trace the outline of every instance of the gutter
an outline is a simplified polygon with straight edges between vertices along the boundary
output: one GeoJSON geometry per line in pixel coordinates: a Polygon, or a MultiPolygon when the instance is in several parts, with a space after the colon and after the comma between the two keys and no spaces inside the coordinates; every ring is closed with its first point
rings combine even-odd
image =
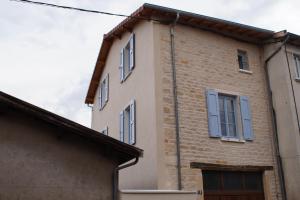
{"type": "Polygon", "coordinates": [[[139,159],[139,157],[136,157],[134,161],[130,163],[116,167],[114,170],[113,175],[113,200],[117,200],[119,199],[118,196],[118,186],[119,182],[118,179],[119,171],[122,169],[124,169],[134,165],[138,163],[139,159]]]}
{"type": "Polygon", "coordinates": [[[279,146],[278,135],[277,125],[275,111],[273,105],[273,99],[271,87],[269,74],[268,71],[268,62],[281,50],[283,46],[285,46],[289,39],[289,35],[286,34],[285,38],[280,46],[265,60],[264,66],[266,78],[268,94],[269,103],[269,107],[271,114],[272,130],[273,128],[274,134],[274,141],[276,156],[277,161],[278,165],[278,173],[280,181],[280,186],[282,193],[282,198],[283,200],[287,200],[285,182],[284,174],[282,164],[282,158],[280,154],[280,150],[279,146]]]}
{"type": "Polygon", "coordinates": [[[176,73],[175,53],[175,44],[174,42],[175,32],[174,28],[178,22],[180,15],[178,11],[177,14],[176,18],[170,27],[170,36],[171,42],[170,40],[171,50],[171,59],[172,71],[173,91],[174,104],[175,122],[176,141],[177,165],[177,174],[178,182],[177,180],[178,186],[178,190],[182,190],[181,170],[181,160],[180,143],[180,139],[179,120],[178,101],[177,92],[176,73]]]}

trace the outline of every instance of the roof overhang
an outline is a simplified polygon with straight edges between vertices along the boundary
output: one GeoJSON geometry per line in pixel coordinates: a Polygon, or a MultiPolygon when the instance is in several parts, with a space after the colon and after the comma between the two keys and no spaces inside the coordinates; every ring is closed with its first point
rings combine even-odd
{"type": "Polygon", "coordinates": [[[154,20],[163,24],[169,24],[173,22],[176,18],[178,12],[180,16],[177,22],[179,24],[193,27],[223,35],[224,36],[233,38],[237,40],[258,44],[262,44],[265,40],[272,37],[275,32],[268,30],[246,25],[215,18],[197,14],[174,9],[159,6],[150,4],[145,4],[138,9],[114,28],[107,34],[104,35],[102,43],[96,64],[89,87],[87,95],[85,101],[86,104],[93,104],[95,95],[97,90],[101,75],[106,62],[107,57],[111,46],[113,42],[116,38],[121,38],[122,34],[128,31],[132,31],[134,26],[142,20],[154,20]]]}

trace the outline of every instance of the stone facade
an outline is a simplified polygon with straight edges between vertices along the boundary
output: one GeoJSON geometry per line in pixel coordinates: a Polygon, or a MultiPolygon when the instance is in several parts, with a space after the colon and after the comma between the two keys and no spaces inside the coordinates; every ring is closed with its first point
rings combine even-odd
{"type": "MultiPolygon", "coordinates": [[[[241,42],[209,32],[202,31],[198,29],[178,25],[175,29],[175,53],[178,97],[181,157],[182,167],[182,180],[184,189],[193,189],[195,186],[195,177],[198,176],[190,167],[190,162],[201,162],[217,164],[234,165],[255,165],[259,166],[264,165],[275,166],[274,170],[269,172],[270,182],[270,192],[272,195],[272,199],[277,199],[276,196],[281,194],[278,188],[278,177],[276,173],[276,167],[274,150],[273,145],[273,135],[272,131],[265,76],[262,57],[262,49],[258,46],[252,44],[241,42]],[[254,140],[249,142],[234,142],[224,141],[219,138],[210,138],[208,132],[208,124],[206,102],[206,89],[215,89],[222,92],[239,96],[244,95],[249,97],[251,106],[254,136],[254,140]],[[239,70],[237,58],[237,49],[247,50],[251,73],[244,73],[239,70]]],[[[172,76],[170,54],[170,43],[169,26],[157,25],[160,26],[159,31],[159,37],[161,50],[160,55],[160,67],[163,68],[162,78],[163,119],[164,151],[166,156],[165,163],[167,167],[167,173],[165,186],[171,189],[176,189],[177,185],[176,144],[174,110],[172,87],[172,76]]]]}

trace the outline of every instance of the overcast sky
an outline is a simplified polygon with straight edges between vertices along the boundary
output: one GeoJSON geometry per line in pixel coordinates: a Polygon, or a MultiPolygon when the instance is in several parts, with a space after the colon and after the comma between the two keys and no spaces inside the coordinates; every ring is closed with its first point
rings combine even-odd
{"type": "MultiPolygon", "coordinates": [[[[80,123],[89,127],[91,119],[90,110],[84,103],[86,93],[102,40],[103,35],[120,22],[124,18],[86,13],[22,3],[6,0],[0,0],[0,90],[48,110],[80,123]]],[[[151,3],[206,15],[277,31],[285,29],[296,34],[300,34],[300,0],[294,0],[208,0],[150,0],[146,3],[151,3]]],[[[115,13],[129,14],[146,2],[142,0],[42,0],[45,2],[115,13]]]]}

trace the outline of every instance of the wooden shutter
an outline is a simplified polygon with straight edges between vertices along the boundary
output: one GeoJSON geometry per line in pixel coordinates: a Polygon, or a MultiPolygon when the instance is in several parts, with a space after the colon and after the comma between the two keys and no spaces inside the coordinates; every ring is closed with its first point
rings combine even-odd
{"type": "Polygon", "coordinates": [[[105,95],[106,93],[105,98],[105,102],[109,101],[108,100],[109,90],[109,75],[108,73],[105,79],[105,95]]]}
{"type": "Polygon", "coordinates": [[[130,69],[131,71],[134,67],[135,63],[135,35],[134,32],[131,36],[129,43],[130,41],[130,53],[129,51],[130,55],[130,63],[129,61],[130,65],[130,69]]]}
{"type": "Polygon", "coordinates": [[[121,111],[120,114],[120,141],[124,142],[124,111],[121,111]]]}
{"type": "Polygon", "coordinates": [[[208,119],[208,123],[209,135],[212,137],[221,137],[221,129],[220,118],[219,109],[218,94],[216,91],[212,90],[207,90],[207,105],[208,119]]]}
{"type": "Polygon", "coordinates": [[[136,119],[135,112],[135,100],[132,100],[131,104],[130,102],[130,135],[129,133],[130,144],[133,145],[136,143],[136,127],[135,127],[136,125],[135,120],[136,122],[135,117],[136,119]]]}
{"type": "Polygon", "coordinates": [[[123,81],[124,77],[124,49],[123,47],[120,53],[120,64],[119,68],[120,72],[120,80],[123,81]]]}
{"type": "Polygon", "coordinates": [[[250,105],[248,97],[244,96],[240,96],[240,103],[241,115],[243,130],[244,139],[247,140],[253,140],[252,120],[251,117],[250,105]]]}

